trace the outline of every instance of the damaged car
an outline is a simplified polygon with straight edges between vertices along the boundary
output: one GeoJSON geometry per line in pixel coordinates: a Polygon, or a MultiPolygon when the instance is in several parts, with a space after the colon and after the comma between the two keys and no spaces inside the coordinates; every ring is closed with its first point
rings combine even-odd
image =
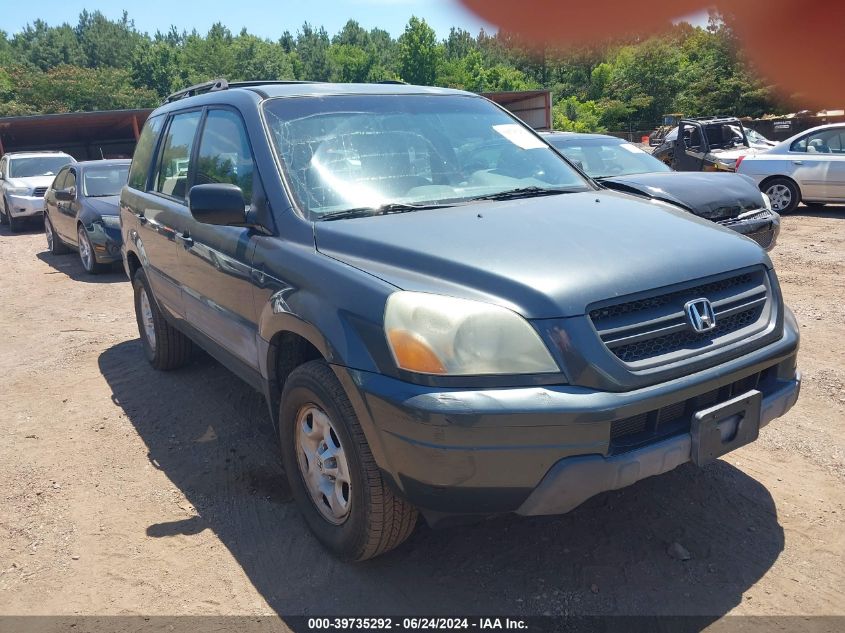
{"type": "Polygon", "coordinates": [[[760,150],[753,146],[740,119],[733,117],[682,118],[674,135],[669,133],[653,151],[653,156],[676,171],[735,171],[738,159],[755,154],[760,150]]]}
{"type": "Polygon", "coordinates": [[[554,132],[544,135],[547,141],[594,179],[610,189],[672,204],[698,216],[734,230],[749,237],[769,251],[775,246],[780,227],[780,215],[772,210],[769,198],[759,190],[753,180],[734,173],[687,173],[672,171],[668,166],[634,145],[616,137],[597,134],[554,132]]]}

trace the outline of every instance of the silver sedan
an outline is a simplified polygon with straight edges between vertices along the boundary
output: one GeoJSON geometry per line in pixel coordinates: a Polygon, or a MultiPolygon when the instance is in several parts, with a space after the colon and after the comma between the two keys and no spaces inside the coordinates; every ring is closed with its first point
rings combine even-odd
{"type": "Polygon", "coordinates": [[[754,179],[762,191],[769,196],[774,210],[780,213],[789,213],[802,201],[809,206],[822,206],[827,203],[845,203],[845,124],[829,124],[804,131],[778,144],[769,151],[741,159],[736,171],[754,179]]]}

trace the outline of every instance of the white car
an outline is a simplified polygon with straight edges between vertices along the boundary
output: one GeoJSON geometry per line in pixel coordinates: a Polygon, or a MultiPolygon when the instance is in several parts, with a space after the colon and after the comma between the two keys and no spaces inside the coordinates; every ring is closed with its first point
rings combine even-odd
{"type": "Polygon", "coordinates": [[[739,159],[736,172],[752,177],[758,184],[761,190],[769,196],[774,210],[780,213],[786,213],[795,209],[801,201],[810,206],[822,206],[827,203],[845,203],[845,123],[820,126],[802,132],[776,145],[769,151],[739,159]]]}
{"type": "Polygon", "coordinates": [[[16,232],[22,223],[27,219],[44,217],[44,196],[59,170],[67,164],[75,162],[73,157],[63,152],[55,151],[39,151],[37,152],[7,152],[0,161],[0,223],[9,225],[11,232],[16,232]]]}

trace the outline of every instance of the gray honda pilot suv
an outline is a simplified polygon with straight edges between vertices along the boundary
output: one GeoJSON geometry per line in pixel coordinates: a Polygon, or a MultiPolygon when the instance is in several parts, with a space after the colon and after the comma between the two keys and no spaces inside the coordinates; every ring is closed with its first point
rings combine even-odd
{"type": "Polygon", "coordinates": [[[754,241],[666,204],[606,190],[579,171],[520,121],[483,97],[459,91],[404,85],[346,85],[282,82],[228,84],[222,80],[176,93],[149,117],[141,135],[120,204],[125,267],[134,285],[135,306],[143,349],[154,368],[173,369],[190,361],[193,344],[200,346],[265,395],[280,441],[284,467],[300,510],[318,539],[343,559],[366,560],[398,545],[411,534],[419,512],[432,524],[475,515],[564,513],[601,491],[616,489],[691,461],[700,466],[757,438],[759,429],[794,405],[801,381],[795,365],[799,338],[794,316],[784,305],[770,259],[754,241]]]}

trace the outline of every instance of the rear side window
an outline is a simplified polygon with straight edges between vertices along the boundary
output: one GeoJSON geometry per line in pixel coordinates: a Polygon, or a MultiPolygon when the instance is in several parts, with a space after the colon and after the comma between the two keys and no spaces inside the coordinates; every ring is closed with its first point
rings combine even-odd
{"type": "Polygon", "coordinates": [[[243,191],[246,202],[251,200],[255,167],[253,156],[242,120],[238,114],[229,110],[210,110],[203,128],[202,139],[200,144],[194,184],[227,183],[237,185],[243,191]]]}
{"type": "Polygon", "coordinates": [[[136,146],[130,170],[128,185],[134,189],[145,190],[147,178],[149,171],[156,140],[161,129],[163,117],[157,116],[147,120],[136,146]]]}
{"type": "Polygon", "coordinates": [[[201,110],[173,115],[163,141],[154,183],[154,190],[170,197],[180,200],[185,200],[187,193],[187,185],[189,180],[190,160],[198,126],[202,115],[201,110]]]}

